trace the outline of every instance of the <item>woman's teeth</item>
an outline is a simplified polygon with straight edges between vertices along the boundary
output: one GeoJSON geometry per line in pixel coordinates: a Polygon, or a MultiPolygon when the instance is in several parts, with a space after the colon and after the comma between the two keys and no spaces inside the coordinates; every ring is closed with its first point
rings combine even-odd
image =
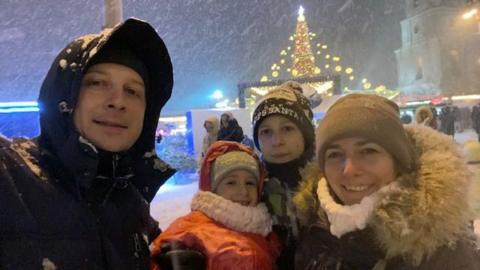
{"type": "Polygon", "coordinates": [[[349,191],[353,191],[358,192],[366,190],[369,186],[365,185],[361,186],[345,186],[345,189],[349,191]]]}

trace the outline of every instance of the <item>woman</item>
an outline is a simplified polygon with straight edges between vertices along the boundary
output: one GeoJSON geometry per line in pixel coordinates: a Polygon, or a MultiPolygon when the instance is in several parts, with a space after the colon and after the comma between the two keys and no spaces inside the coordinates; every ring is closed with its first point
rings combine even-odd
{"type": "Polygon", "coordinates": [[[293,192],[298,188],[298,184],[301,180],[300,171],[312,157],[314,152],[314,128],[312,122],[313,114],[310,108],[310,101],[302,94],[300,84],[293,82],[287,82],[272,90],[259,102],[254,111],[253,118],[254,141],[257,148],[261,153],[262,159],[266,166],[269,177],[265,184],[263,199],[267,205],[273,218],[273,229],[279,235],[283,245],[282,252],[277,262],[278,269],[293,269],[294,263],[295,242],[298,235],[298,229],[296,215],[292,200],[293,192]]]}
{"type": "Polygon", "coordinates": [[[475,247],[471,227],[471,214],[468,193],[472,176],[456,145],[448,137],[422,125],[402,126],[399,117],[399,110],[396,104],[380,96],[353,94],[339,99],[329,110],[317,131],[317,150],[318,160],[309,165],[299,191],[294,198],[302,230],[297,252],[295,269],[480,269],[480,255],[475,247]]]}

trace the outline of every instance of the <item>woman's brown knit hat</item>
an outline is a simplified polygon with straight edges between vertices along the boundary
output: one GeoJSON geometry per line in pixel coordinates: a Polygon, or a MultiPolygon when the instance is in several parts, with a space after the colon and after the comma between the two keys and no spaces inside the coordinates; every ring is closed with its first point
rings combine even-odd
{"type": "Polygon", "coordinates": [[[333,141],[344,138],[353,137],[359,137],[367,139],[380,145],[384,148],[394,157],[401,169],[408,172],[414,169],[415,163],[415,156],[413,146],[406,134],[400,119],[398,106],[393,102],[381,96],[366,94],[351,94],[341,98],[330,107],[318,128],[316,141],[317,147],[317,155],[322,171],[324,167],[324,155],[327,148],[333,141]]]}

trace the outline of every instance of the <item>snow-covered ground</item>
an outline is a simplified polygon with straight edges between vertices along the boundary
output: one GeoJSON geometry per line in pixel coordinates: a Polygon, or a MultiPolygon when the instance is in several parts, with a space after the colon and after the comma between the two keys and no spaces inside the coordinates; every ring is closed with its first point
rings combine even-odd
{"type": "MultiPolygon", "coordinates": [[[[169,224],[177,218],[186,214],[190,211],[189,206],[192,196],[198,189],[198,181],[193,181],[192,183],[184,185],[175,185],[174,183],[175,179],[172,178],[165,184],[161,187],[151,204],[151,215],[159,221],[160,228],[165,229],[167,228],[169,224]]],[[[467,130],[463,132],[455,134],[455,139],[457,142],[462,144],[468,140],[474,140],[477,138],[475,132],[472,130],[467,130]]],[[[480,219],[475,221],[475,231],[480,237],[480,219]]]]}

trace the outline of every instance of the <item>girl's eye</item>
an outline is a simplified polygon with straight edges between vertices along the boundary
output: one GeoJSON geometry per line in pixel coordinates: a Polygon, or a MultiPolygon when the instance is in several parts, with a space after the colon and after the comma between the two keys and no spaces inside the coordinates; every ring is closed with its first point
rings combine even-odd
{"type": "Polygon", "coordinates": [[[250,180],[245,183],[249,186],[256,186],[256,181],[254,180],[250,180]]]}
{"type": "Polygon", "coordinates": [[[259,131],[259,135],[262,135],[267,136],[271,134],[271,130],[269,129],[262,129],[259,131]]]}

